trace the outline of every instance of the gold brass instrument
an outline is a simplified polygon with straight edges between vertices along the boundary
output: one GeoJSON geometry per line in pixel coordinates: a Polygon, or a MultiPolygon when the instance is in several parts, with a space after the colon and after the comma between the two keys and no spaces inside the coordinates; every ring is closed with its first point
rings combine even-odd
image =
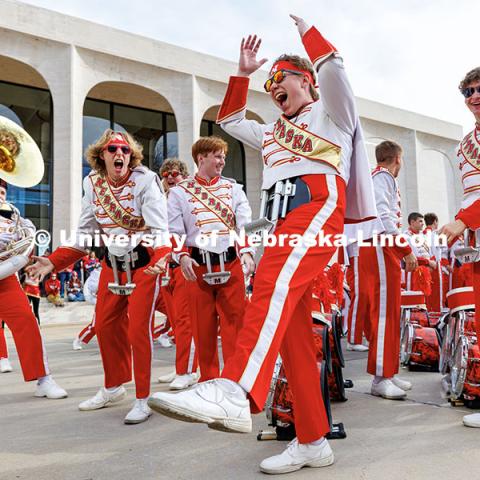
{"type": "MultiPolygon", "coordinates": [[[[42,180],[44,172],[44,162],[40,151],[35,142],[26,131],[7,118],[0,116],[0,178],[9,184],[21,187],[30,187],[36,185],[42,180]]],[[[14,238],[0,249],[0,280],[15,273],[28,263],[29,257],[35,246],[35,228],[30,221],[22,219],[18,210],[14,205],[0,200],[0,240],[2,233],[10,235],[14,238]]]]}

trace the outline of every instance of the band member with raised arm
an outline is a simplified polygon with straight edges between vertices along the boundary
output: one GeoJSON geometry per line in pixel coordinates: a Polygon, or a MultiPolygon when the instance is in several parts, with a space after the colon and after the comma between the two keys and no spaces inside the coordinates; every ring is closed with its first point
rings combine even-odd
{"type": "Polygon", "coordinates": [[[202,381],[218,377],[220,373],[217,343],[218,330],[220,326],[223,359],[226,363],[234,352],[238,332],[242,324],[246,302],[243,266],[247,274],[253,273],[255,266],[251,248],[244,246],[237,252],[235,246],[230,245],[230,233],[241,230],[251,219],[251,208],[241,185],[231,179],[221,176],[229,146],[221,137],[200,137],[192,146],[192,156],[198,167],[196,175],[180,182],[169,191],[168,202],[169,228],[172,235],[186,236],[185,249],[178,253],[178,260],[185,279],[188,292],[192,325],[202,381]],[[200,244],[201,237],[208,240],[205,245],[200,244]]]}
{"type": "MultiPolygon", "coordinates": [[[[403,244],[361,246],[359,250],[358,266],[359,272],[359,310],[365,314],[366,318],[369,346],[367,372],[373,376],[371,394],[389,399],[403,399],[406,395],[406,391],[411,389],[411,383],[396,377],[399,370],[400,331],[401,279],[401,260],[405,260],[406,272],[414,271],[418,261],[404,237],[403,244]]],[[[376,146],[375,152],[377,165],[372,174],[376,203],[379,217],[382,222],[385,238],[399,239],[402,219],[399,188],[397,178],[403,163],[401,146],[393,141],[384,141],[376,146]]]]}
{"type": "MultiPolygon", "coordinates": [[[[177,394],[155,393],[148,402],[155,410],[182,420],[207,423],[210,428],[226,431],[250,432],[252,427],[251,412],[260,412],[265,403],[276,359],[280,351],[293,396],[297,437],[282,454],[264,460],[259,467],[265,473],[286,473],[305,467],[321,467],[333,464],[334,456],[325,436],[330,429],[322,398],[311,322],[312,282],[325,268],[336,249],[335,245],[327,242],[320,244],[319,234],[341,235],[344,229],[344,217],[349,222],[373,221],[377,216],[369,167],[353,93],[337,50],[314,27],[310,28],[301,18],[292,15],[311,61],[297,56],[283,55],[274,62],[264,88],[282,113],[275,123],[264,125],[245,119],[249,77],[268,60],[256,58],[261,41],[255,36],[242,40],[238,73],[231,78],[217,121],[230,134],[251,147],[262,151],[264,169],[262,189],[266,191],[264,211],[276,225],[275,238],[318,238],[317,242],[295,241],[266,247],[257,269],[252,299],[247,308],[234,355],[227,360],[220,379],[201,383],[191,390],[177,394]],[[321,98],[316,90],[316,70],[321,98]]],[[[366,231],[363,238],[370,238],[366,231]]]]}
{"type": "Polygon", "coordinates": [[[85,255],[85,250],[81,244],[81,234],[94,235],[95,231],[100,231],[109,237],[108,253],[102,263],[95,314],[95,326],[105,374],[105,383],[95,396],[79,404],[79,409],[83,411],[99,409],[118,402],[125,397],[126,391],[123,385],[132,379],[132,357],[137,399],[124,421],[127,425],[145,421],[152,414],[146,402],[150,392],[150,381],[153,346],[151,334],[155,303],[159,288],[158,276],[146,275],[147,268],[169,253],[170,248],[161,242],[168,243],[166,201],[158,175],[142,165],[142,147],[127,133],[115,132],[108,128],[97,142],[88,148],[86,154],[92,170],[83,182],[84,194],[76,241],[72,247],[59,247],[48,257],[36,257],[37,262],[27,269],[42,277],[54,269],[60,270],[77,261],[85,255]],[[156,241],[150,246],[144,245],[147,234],[156,241]]]}
{"type": "MultiPolygon", "coordinates": [[[[454,221],[442,227],[438,233],[446,235],[448,243],[452,244],[456,238],[462,235],[467,228],[471,231],[471,244],[480,246],[480,121],[480,66],[466,73],[459,86],[460,91],[464,97],[465,104],[475,118],[475,128],[465,136],[458,148],[457,154],[464,192],[460,210],[457,214],[454,221]]],[[[480,262],[474,262],[473,267],[473,286],[475,298],[475,311],[480,313],[480,262]]],[[[480,413],[474,413],[463,417],[464,426],[480,428],[480,413]]],[[[477,316],[476,326],[477,339],[480,339],[480,322],[477,316]]]]}
{"type": "MultiPolygon", "coordinates": [[[[0,318],[9,328],[13,336],[25,382],[37,380],[37,386],[34,396],[39,397],[46,397],[50,399],[58,399],[67,397],[67,392],[54,381],[50,374],[47,357],[38,323],[26,295],[21,286],[16,274],[11,274],[3,278],[0,277],[0,318]]],[[[21,227],[34,231],[36,227],[27,219],[15,217],[19,214],[12,209],[10,204],[6,203],[6,196],[8,185],[6,181],[0,178],[0,252],[4,252],[11,241],[17,240],[14,225],[18,222],[21,227]]],[[[8,359],[0,358],[0,371],[12,371],[8,359]]],[[[0,150],[0,172],[2,171],[3,163],[2,150],[0,150]]],[[[4,350],[0,357],[5,357],[7,353],[5,343],[1,342],[4,350]]],[[[3,146],[2,135],[0,135],[0,146],[3,146]]]]}

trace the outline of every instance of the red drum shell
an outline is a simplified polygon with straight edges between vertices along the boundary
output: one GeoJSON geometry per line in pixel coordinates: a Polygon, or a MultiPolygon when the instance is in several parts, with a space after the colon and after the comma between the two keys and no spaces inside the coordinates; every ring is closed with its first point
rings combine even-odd
{"type": "Polygon", "coordinates": [[[437,332],[434,328],[417,326],[415,329],[415,334],[412,345],[412,351],[409,363],[415,365],[422,365],[432,367],[438,365],[440,354],[440,350],[437,332]]]}
{"type": "Polygon", "coordinates": [[[473,345],[470,345],[469,350],[467,368],[466,376],[463,393],[471,397],[480,397],[480,347],[477,343],[473,345]]]}
{"type": "Polygon", "coordinates": [[[462,310],[473,309],[475,308],[475,302],[474,298],[473,287],[464,287],[451,290],[447,293],[447,303],[450,310],[450,314],[453,314],[457,312],[462,310]]]}

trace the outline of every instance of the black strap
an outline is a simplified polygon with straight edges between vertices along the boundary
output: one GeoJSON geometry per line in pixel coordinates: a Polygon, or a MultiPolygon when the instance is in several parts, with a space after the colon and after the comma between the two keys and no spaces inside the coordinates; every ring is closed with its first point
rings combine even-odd
{"type": "MultiPolygon", "coordinates": [[[[226,252],[219,254],[214,253],[210,252],[211,265],[220,265],[220,255],[225,255],[224,260],[225,264],[231,262],[237,258],[236,249],[233,247],[229,247],[226,252]]],[[[191,258],[195,260],[199,265],[206,265],[206,262],[200,250],[196,247],[192,247],[191,252],[191,258]]]]}
{"type": "MultiPolygon", "coordinates": [[[[130,268],[132,271],[146,266],[150,263],[151,257],[146,247],[139,245],[132,250],[132,254],[136,253],[138,257],[137,259],[130,263],[130,268]]],[[[125,272],[125,264],[122,257],[116,257],[118,271],[125,272]]],[[[105,261],[108,267],[112,268],[110,257],[110,253],[105,254],[105,261]]]]}

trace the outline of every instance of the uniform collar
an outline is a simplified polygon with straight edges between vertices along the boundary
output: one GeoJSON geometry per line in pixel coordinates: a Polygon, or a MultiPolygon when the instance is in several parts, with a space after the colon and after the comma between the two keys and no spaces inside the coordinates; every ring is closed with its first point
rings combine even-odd
{"type": "Polygon", "coordinates": [[[208,180],[202,177],[197,174],[196,176],[195,174],[195,180],[202,185],[207,186],[214,185],[220,180],[220,176],[213,177],[211,180],[208,180]]]}
{"type": "Polygon", "coordinates": [[[112,180],[108,175],[106,175],[108,183],[113,187],[116,188],[123,186],[128,180],[128,179],[130,176],[132,171],[129,169],[125,176],[120,179],[121,180],[116,181],[112,180]]]}

